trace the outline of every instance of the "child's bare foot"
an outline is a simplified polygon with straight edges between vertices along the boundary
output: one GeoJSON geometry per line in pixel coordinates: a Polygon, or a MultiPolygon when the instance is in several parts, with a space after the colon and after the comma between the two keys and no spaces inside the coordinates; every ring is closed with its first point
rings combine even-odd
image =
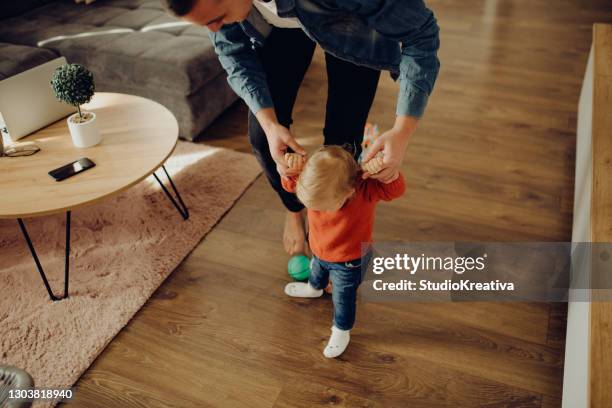
{"type": "Polygon", "coordinates": [[[283,239],[284,248],[287,253],[291,255],[305,253],[305,233],[304,210],[297,212],[288,211],[286,216],[283,239]]]}
{"type": "Polygon", "coordinates": [[[330,280],[327,286],[324,290],[326,293],[331,294],[332,294],[333,290],[333,285],[331,281],[332,280],[330,280]]]}

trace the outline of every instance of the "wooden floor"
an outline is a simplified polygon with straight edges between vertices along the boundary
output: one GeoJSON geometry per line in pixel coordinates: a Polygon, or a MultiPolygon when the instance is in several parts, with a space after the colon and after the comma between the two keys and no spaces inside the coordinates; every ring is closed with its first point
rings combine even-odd
{"type": "MultiPolygon", "coordinates": [[[[163,285],[78,382],[73,405],[91,407],[235,407],[387,406],[392,407],[559,407],[562,387],[565,305],[502,303],[360,304],[351,346],[340,360],[326,360],[321,353],[330,328],[331,299],[291,300],[282,295],[287,257],[281,246],[283,209],[261,176],[208,236],[163,285]]],[[[437,14],[442,31],[441,73],[425,119],[411,142],[403,168],[410,188],[405,198],[379,207],[375,238],[379,240],[523,240],[566,241],[571,235],[576,109],[594,21],[612,22],[612,5],[606,0],[588,1],[431,0],[429,4],[437,14]]],[[[294,129],[303,145],[319,145],[326,94],[324,63],[319,52],[308,74],[296,108],[294,129]]],[[[205,134],[201,142],[246,151],[246,109],[239,103],[220,118],[205,134]]],[[[384,74],[370,118],[384,128],[392,124],[398,87],[384,74]]]]}

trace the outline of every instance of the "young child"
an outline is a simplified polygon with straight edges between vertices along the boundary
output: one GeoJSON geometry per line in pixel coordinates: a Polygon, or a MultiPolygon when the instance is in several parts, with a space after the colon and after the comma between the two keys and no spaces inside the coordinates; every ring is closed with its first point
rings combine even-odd
{"type": "MultiPolygon", "coordinates": [[[[356,306],[356,291],[362,280],[361,264],[367,262],[370,253],[361,258],[361,243],[371,243],[376,203],[380,200],[389,201],[401,196],[405,190],[405,183],[402,174],[398,172],[392,180],[386,184],[370,178],[364,180],[361,176],[361,169],[351,154],[339,146],[329,146],[318,149],[307,161],[288,153],[285,159],[289,167],[302,170],[299,176],[288,178],[282,177],[282,185],[288,192],[294,192],[307,209],[309,232],[309,244],[314,256],[308,283],[297,282],[286,284],[285,293],[293,297],[311,298],[320,297],[331,279],[332,284],[332,297],[334,309],[333,323],[331,336],[323,354],[330,359],[336,357],[344,352],[350,340],[350,331],[354,325],[356,306]]],[[[372,173],[376,172],[373,163],[367,162],[363,168],[372,173]]]]}

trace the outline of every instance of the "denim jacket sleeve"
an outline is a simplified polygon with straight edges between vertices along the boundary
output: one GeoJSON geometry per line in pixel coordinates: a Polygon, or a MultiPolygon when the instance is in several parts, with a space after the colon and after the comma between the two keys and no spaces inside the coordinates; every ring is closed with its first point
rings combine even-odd
{"type": "Polygon", "coordinates": [[[268,87],[264,70],[249,38],[238,23],[223,26],[218,32],[208,32],[221,64],[228,75],[227,79],[230,86],[238,96],[242,98],[254,114],[263,108],[273,107],[273,101],[268,87]]]}
{"type": "Polygon", "coordinates": [[[437,54],[440,43],[439,38],[439,28],[433,12],[427,8],[422,0],[407,1],[403,0],[385,1],[373,19],[374,28],[381,34],[389,38],[395,39],[401,43],[401,55],[399,79],[401,83],[396,112],[397,115],[405,115],[419,117],[423,115],[428,98],[432,91],[438,74],[440,65],[437,54]]]}

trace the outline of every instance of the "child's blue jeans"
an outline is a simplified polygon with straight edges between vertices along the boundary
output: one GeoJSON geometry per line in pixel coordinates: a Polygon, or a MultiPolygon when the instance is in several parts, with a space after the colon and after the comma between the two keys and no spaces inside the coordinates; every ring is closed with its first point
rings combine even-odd
{"type": "Polygon", "coordinates": [[[367,262],[367,256],[350,261],[337,263],[324,261],[313,255],[311,266],[311,273],[309,279],[310,285],[316,289],[325,289],[330,279],[332,283],[332,297],[334,309],[334,313],[333,322],[336,327],[342,330],[350,330],[354,326],[356,311],[356,292],[362,280],[362,262],[367,262]]]}

